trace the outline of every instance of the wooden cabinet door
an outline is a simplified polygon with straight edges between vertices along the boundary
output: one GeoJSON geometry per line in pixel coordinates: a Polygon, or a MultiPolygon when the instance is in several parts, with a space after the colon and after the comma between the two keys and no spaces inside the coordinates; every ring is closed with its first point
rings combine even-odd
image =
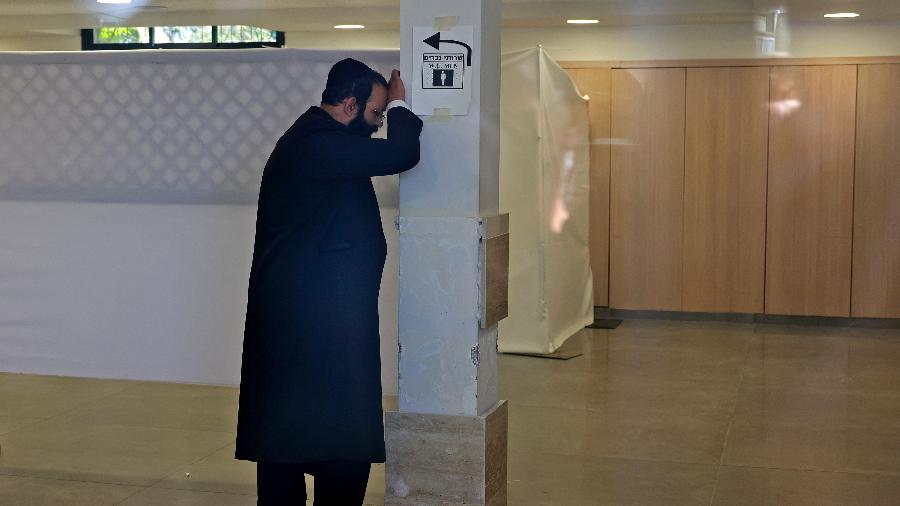
{"type": "Polygon", "coordinates": [[[853,252],[852,317],[881,317],[900,318],[900,64],[859,65],[856,147],[853,252]]]}
{"type": "Polygon", "coordinates": [[[684,162],[685,68],[662,68],[658,69],[613,69],[612,74],[611,222],[610,305],[615,308],[681,311],[682,307],[682,246],[684,162]]]}
{"type": "Polygon", "coordinates": [[[851,244],[856,96],[856,65],[830,65],[826,66],[788,66],[771,68],[766,273],[766,313],[773,314],[847,317],[850,312],[851,244]]]}
{"type": "Polygon", "coordinates": [[[764,309],[767,144],[769,80],[769,67],[687,68],[686,110],[684,225],[684,311],[761,313],[764,309]]]}
{"type": "Polygon", "coordinates": [[[590,205],[589,236],[590,260],[593,276],[594,306],[609,306],[609,237],[610,125],[610,90],[611,68],[573,68],[567,69],[581,93],[589,96],[590,136],[590,205]]]}

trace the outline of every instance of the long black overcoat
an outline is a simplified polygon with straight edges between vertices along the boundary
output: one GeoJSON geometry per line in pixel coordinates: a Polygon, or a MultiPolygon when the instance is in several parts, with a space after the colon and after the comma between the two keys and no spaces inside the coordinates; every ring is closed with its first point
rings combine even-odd
{"type": "Polygon", "coordinates": [[[354,133],[319,107],[312,107],[280,138],[265,167],[260,191],[243,350],[237,436],[236,458],[260,462],[309,462],[335,460],[385,462],[383,425],[378,312],[378,299],[387,246],[371,177],[400,173],[417,165],[422,121],[406,108],[394,107],[388,113],[388,139],[370,139],[354,133]]]}

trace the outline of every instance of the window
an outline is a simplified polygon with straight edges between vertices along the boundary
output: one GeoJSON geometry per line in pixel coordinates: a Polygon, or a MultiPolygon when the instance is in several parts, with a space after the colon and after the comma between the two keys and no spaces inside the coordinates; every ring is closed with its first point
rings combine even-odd
{"type": "Polygon", "coordinates": [[[135,49],[164,48],[199,49],[234,48],[283,47],[285,42],[284,32],[245,25],[227,25],[223,26],[172,26],[150,27],[106,27],[82,30],[82,50],[135,49]]]}
{"type": "Polygon", "coordinates": [[[146,27],[103,27],[105,28],[95,29],[95,40],[111,44],[150,44],[150,29],[146,27]]]}
{"type": "Polygon", "coordinates": [[[155,38],[154,42],[158,44],[175,44],[198,43],[213,43],[212,30],[213,26],[168,26],[166,27],[155,27],[154,32],[155,38]]]}
{"type": "Polygon", "coordinates": [[[225,43],[249,43],[247,42],[257,43],[276,42],[278,32],[261,28],[243,25],[233,25],[231,26],[219,26],[219,41],[225,43]]]}

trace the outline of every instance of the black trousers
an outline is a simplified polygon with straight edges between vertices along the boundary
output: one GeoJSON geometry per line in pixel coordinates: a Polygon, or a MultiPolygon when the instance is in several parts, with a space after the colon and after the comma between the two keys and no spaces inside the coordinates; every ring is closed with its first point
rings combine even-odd
{"type": "Polygon", "coordinates": [[[307,497],[304,474],[311,474],[314,478],[314,506],[350,506],[363,505],[371,464],[366,462],[338,461],[321,462],[292,464],[258,462],[257,470],[258,506],[305,506],[307,497]]]}

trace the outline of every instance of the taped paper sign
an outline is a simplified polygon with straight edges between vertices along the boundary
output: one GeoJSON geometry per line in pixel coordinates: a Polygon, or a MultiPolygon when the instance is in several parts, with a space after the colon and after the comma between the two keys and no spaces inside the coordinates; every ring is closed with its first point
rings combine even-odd
{"type": "Polygon", "coordinates": [[[449,30],[435,31],[433,27],[414,27],[415,52],[413,66],[416,77],[413,82],[412,105],[413,111],[419,115],[431,115],[435,109],[447,109],[450,115],[467,115],[471,99],[471,87],[474,29],[470,26],[460,26],[449,30]]]}

